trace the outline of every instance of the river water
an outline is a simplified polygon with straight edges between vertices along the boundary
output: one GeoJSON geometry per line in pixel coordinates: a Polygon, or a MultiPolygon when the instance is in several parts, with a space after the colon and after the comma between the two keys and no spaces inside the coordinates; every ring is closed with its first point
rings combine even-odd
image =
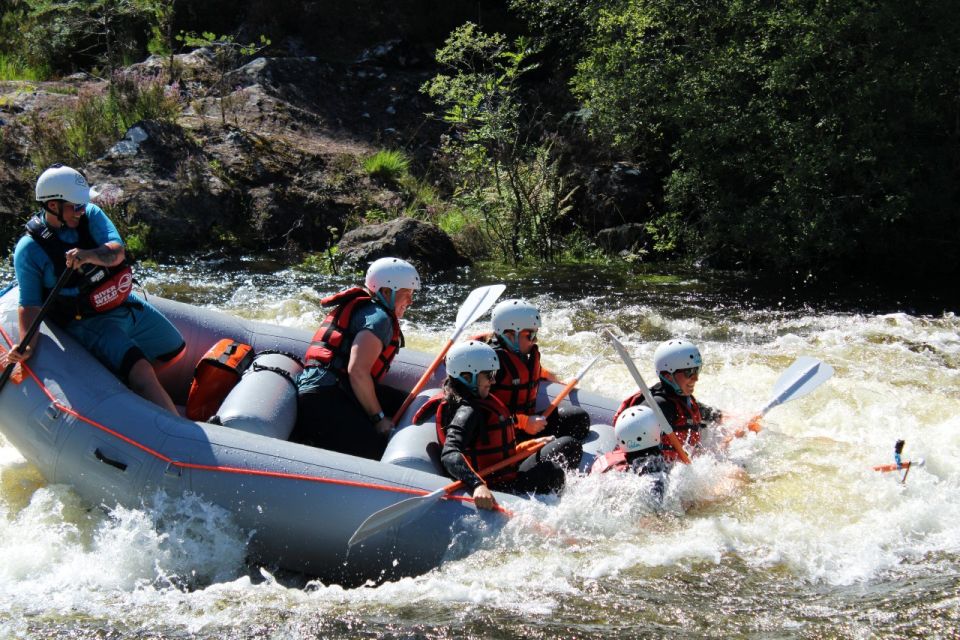
{"type": "MultiPolygon", "coordinates": [[[[811,296],[800,288],[771,294],[730,275],[669,276],[653,273],[637,280],[601,269],[558,269],[537,274],[502,272],[495,276],[466,272],[426,284],[404,324],[408,347],[436,352],[448,336],[458,305],[473,287],[496,281],[508,283],[508,295],[529,297],[542,308],[545,323],[540,340],[545,364],[564,378],[605,347],[598,329],[613,327],[647,375],[657,342],[682,334],[698,343],[706,361],[696,393],[701,402],[747,416],[765,403],[778,376],[799,355],[814,356],[834,366],[836,375],[813,394],[770,411],[761,431],[672,472],[664,511],[654,510],[648,480],[630,476],[572,477],[560,505],[532,504],[499,533],[475,541],[476,551],[422,576],[349,590],[244,564],[244,534],[225,515],[194,497],[156,500],[139,511],[83,504],[67,485],[48,485],[0,435],[0,637],[188,638],[549,638],[744,637],[771,638],[957,638],[960,614],[960,321],[951,311],[895,311],[906,304],[811,296]],[[872,472],[871,465],[892,462],[894,441],[906,440],[905,458],[926,457],[926,466],[913,469],[903,484],[897,474],[872,472]],[[545,536],[529,527],[531,519],[546,523],[557,535],[545,536]]],[[[140,270],[151,292],[283,325],[313,328],[319,320],[317,300],[350,280],[285,270],[263,261],[185,263],[140,270]]],[[[581,386],[619,399],[634,391],[630,377],[609,349],[581,386]]]]}

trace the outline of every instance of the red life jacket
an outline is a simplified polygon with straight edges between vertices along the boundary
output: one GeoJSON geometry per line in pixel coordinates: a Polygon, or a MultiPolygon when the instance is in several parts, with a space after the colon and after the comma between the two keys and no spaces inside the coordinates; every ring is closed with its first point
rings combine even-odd
{"type": "Polygon", "coordinates": [[[629,469],[629,465],[626,458],[626,453],[624,450],[617,448],[596,459],[591,467],[590,473],[604,473],[611,470],[620,471],[625,471],[629,469]]]}
{"type": "MultiPolygon", "coordinates": [[[[52,313],[54,318],[62,324],[73,320],[109,311],[122,305],[131,294],[133,282],[132,270],[125,258],[119,265],[112,267],[84,265],[71,276],[64,288],[79,288],[79,296],[58,295],[52,313]]],[[[77,243],[63,242],[54,231],[46,225],[39,214],[28,220],[26,227],[28,235],[35,240],[51,260],[55,275],[59,279],[66,268],[64,254],[72,248],[91,249],[101,246],[90,233],[88,216],[82,215],[76,229],[79,239],[77,243]]],[[[50,293],[45,287],[45,296],[50,293]]]]}
{"type": "MultiPolygon", "coordinates": [[[[355,336],[348,333],[352,315],[359,305],[375,301],[369,291],[361,287],[353,287],[322,299],[321,305],[335,307],[324,319],[315,333],[305,355],[305,366],[328,366],[342,376],[346,376],[350,350],[355,336]]],[[[371,367],[371,375],[376,382],[387,372],[394,357],[403,344],[403,337],[398,320],[392,312],[388,311],[393,327],[393,333],[390,342],[381,352],[371,367]]]]}
{"type": "Polygon", "coordinates": [[[473,339],[487,342],[494,348],[499,358],[500,368],[491,386],[491,395],[495,396],[515,414],[531,415],[535,413],[536,403],[540,382],[543,377],[539,350],[536,344],[528,356],[523,356],[501,345],[493,332],[477,336],[473,339]]]}
{"type": "MultiPolygon", "coordinates": [[[[485,429],[478,435],[470,450],[464,452],[472,468],[478,471],[513,456],[516,452],[516,432],[515,421],[506,406],[492,395],[485,399],[473,398],[469,403],[471,407],[484,412],[486,418],[485,429]]],[[[419,424],[426,420],[430,412],[435,410],[435,421],[438,439],[442,449],[446,439],[446,425],[444,415],[447,404],[444,394],[441,392],[434,396],[417,411],[413,418],[414,423],[419,424]]],[[[497,481],[509,480],[516,476],[515,470],[506,470],[497,474],[497,481]]]]}
{"type": "Polygon", "coordinates": [[[239,381],[244,371],[249,367],[255,355],[251,346],[237,342],[229,338],[224,338],[219,341],[206,352],[197,363],[186,406],[186,418],[204,421],[216,414],[224,400],[231,390],[239,381]]]}
{"type": "MultiPolygon", "coordinates": [[[[674,405],[676,416],[671,425],[675,434],[680,441],[681,445],[698,446],[701,441],[700,431],[704,426],[699,405],[694,396],[689,396],[689,406],[683,397],[673,394],[657,393],[653,391],[653,395],[666,398],[674,405]]],[[[616,420],[623,411],[629,407],[645,404],[642,392],[638,392],[623,401],[614,416],[613,423],[616,424],[616,420]]],[[[661,445],[662,454],[666,461],[673,462],[679,459],[679,455],[668,442],[664,441],[661,445]]]]}

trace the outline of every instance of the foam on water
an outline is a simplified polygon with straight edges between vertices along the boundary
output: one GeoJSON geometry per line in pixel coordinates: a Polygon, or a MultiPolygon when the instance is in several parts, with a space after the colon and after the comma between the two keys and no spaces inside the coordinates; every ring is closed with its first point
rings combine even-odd
{"type": "MultiPolygon", "coordinates": [[[[684,333],[700,345],[705,361],[697,398],[732,414],[747,416],[765,403],[781,372],[800,354],[818,357],[836,368],[835,376],[816,393],[771,410],[761,433],[733,441],[726,451],[711,437],[712,452],[671,471],[664,505],[652,500],[650,479],[624,475],[571,477],[563,500],[525,503],[497,535],[476,535],[480,521],[462,523],[465,532],[443,566],[423,576],[349,590],[315,581],[304,589],[284,585],[266,573],[251,580],[244,565],[246,539],[226,515],[192,497],[162,498],[140,510],[102,510],[81,504],[67,486],[46,486],[33,468],[0,438],[0,612],[0,635],[24,635],[23,615],[44,616],[54,621],[80,615],[124,623],[142,631],[154,624],[201,635],[261,623],[277,637],[302,635],[307,620],[356,616],[374,620],[412,608],[425,620],[463,620],[479,609],[533,617],[559,613],[570,598],[588,599],[599,586],[654,578],[664,572],[695,573],[731,562],[803,585],[843,586],[876,583],[890,576],[920,577],[953,565],[960,550],[960,471],[960,320],[950,314],[935,318],[904,315],[816,314],[744,311],[671,318],[646,305],[623,305],[600,318],[591,299],[566,303],[545,297],[536,300],[545,310],[541,340],[545,366],[565,378],[605,347],[598,326],[614,326],[652,385],[652,354],[660,339],[684,333]],[[872,472],[871,466],[891,462],[896,439],[906,439],[905,458],[926,457],[927,466],[913,469],[904,485],[897,474],[872,472]]],[[[273,295],[254,282],[238,288],[231,302],[248,317],[312,329],[318,319],[317,290],[305,287],[287,297],[273,295]]],[[[580,386],[619,398],[634,392],[634,384],[614,353],[608,350],[580,386]]],[[[410,347],[432,351],[448,339],[455,307],[449,317],[427,324],[413,316],[404,323],[410,347]]]]}

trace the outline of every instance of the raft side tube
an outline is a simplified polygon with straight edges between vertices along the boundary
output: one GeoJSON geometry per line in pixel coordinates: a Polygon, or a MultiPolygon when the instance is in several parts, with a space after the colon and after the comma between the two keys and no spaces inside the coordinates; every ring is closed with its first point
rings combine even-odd
{"type": "Polygon", "coordinates": [[[296,378],[303,369],[301,363],[289,355],[277,352],[265,352],[257,355],[236,386],[231,390],[210,422],[227,427],[282,440],[288,439],[295,425],[297,417],[297,395],[296,378]]]}
{"type": "Polygon", "coordinates": [[[404,414],[380,461],[430,473],[444,475],[440,457],[440,446],[437,437],[435,419],[429,418],[420,425],[410,423],[413,417],[420,408],[440,390],[438,389],[429,389],[418,394],[404,414]]]}

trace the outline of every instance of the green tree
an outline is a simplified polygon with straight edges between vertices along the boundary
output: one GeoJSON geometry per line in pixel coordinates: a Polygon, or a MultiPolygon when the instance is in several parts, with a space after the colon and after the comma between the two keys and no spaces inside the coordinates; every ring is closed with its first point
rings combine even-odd
{"type": "Polygon", "coordinates": [[[471,22],[454,30],[435,57],[445,70],[426,83],[422,89],[445,109],[444,120],[451,125],[451,132],[444,140],[443,148],[459,181],[456,197],[460,205],[478,214],[483,221],[483,231],[506,259],[516,263],[529,257],[549,261],[558,257],[557,222],[568,212],[571,190],[564,190],[565,180],[558,168],[554,140],[537,137],[538,123],[520,99],[520,77],[535,66],[528,61],[533,50],[529,39],[520,38],[511,45],[502,34],[485,35],[471,22]]]}
{"type": "Polygon", "coordinates": [[[956,178],[960,162],[960,37],[960,15],[950,3],[913,3],[890,0],[606,0],[590,35],[590,53],[580,61],[572,86],[586,108],[593,136],[665,176],[666,208],[657,226],[666,243],[677,242],[693,254],[712,254],[717,263],[776,269],[803,268],[887,273],[903,269],[931,274],[960,268],[960,185],[956,178]]]}
{"type": "Polygon", "coordinates": [[[66,70],[78,68],[91,59],[107,68],[110,75],[128,57],[140,49],[139,40],[144,18],[143,9],[133,0],[22,0],[27,10],[21,30],[27,60],[31,65],[66,70]]]}
{"type": "Polygon", "coordinates": [[[168,55],[168,72],[169,82],[173,83],[176,79],[175,61],[174,57],[177,41],[174,25],[175,11],[177,0],[133,0],[134,4],[144,14],[151,18],[150,28],[153,36],[149,45],[151,53],[168,55]]]}

